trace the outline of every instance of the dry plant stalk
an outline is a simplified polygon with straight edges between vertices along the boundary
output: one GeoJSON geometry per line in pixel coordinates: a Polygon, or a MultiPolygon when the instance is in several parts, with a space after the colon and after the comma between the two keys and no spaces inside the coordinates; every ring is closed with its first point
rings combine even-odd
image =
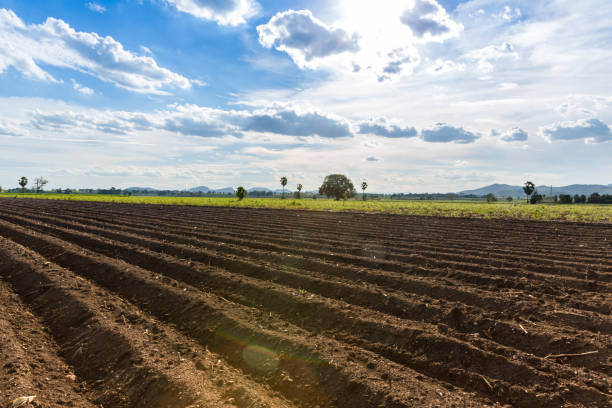
{"type": "Polygon", "coordinates": [[[493,388],[491,384],[483,375],[479,375],[483,380],[491,391],[493,391],[493,388]]]}
{"type": "Polygon", "coordinates": [[[9,408],[16,408],[21,407],[33,401],[37,397],[35,396],[23,396],[17,398],[13,400],[9,408]]]}
{"type": "Polygon", "coordinates": [[[550,354],[544,357],[545,358],[547,359],[552,358],[571,357],[584,356],[589,355],[596,354],[600,351],[596,350],[595,351],[591,351],[582,353],[568,354],[559,354],[553,355],[555,354],[550,354]]]}

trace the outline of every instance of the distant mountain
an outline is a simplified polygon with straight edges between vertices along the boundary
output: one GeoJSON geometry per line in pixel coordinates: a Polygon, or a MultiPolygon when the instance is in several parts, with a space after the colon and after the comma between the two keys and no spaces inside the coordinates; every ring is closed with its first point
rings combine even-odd
{"type": "Polygon", "coordinates": [[[523,194],[521,186],[514,186],[506,184],[493,184],[491,185],[472,190],[465,190],[458,193],[460,195],[474,195],[483,196],[490,193],[500,196],[510,196],[514,197],[523,194]]]}
{"type": "MultiPolygon", "coordinates": [[[[283,191],[283,189],[278,189],[274,190],[274,193],[282,193],[283,191]]],[[[291,189],[285,188],[284,192],[287,193],[292,193],[291,189]]]]}
{"type": "Polygon", "coordinates": [[[188,190],[190,192],[198,192],[207,193],[211,191],[208,187],[204,186],[197,186],[199,187],[195,187],[188,190]]]}
{"type": "Polygon", "coordinates": [[[124,191],[138,191],[151,192],[158,191],[157,189],[148,187],[127,187],[129,188],[125,188],[124,191]]]}
{"type": "Polygon", "coordinates": [[[247,190],[248,192],[259,191],[267,192],[271,192],[272,190],[266,187],[252,187],[247,190]]]}
{"type": "Polygon", "coordinates": [[[235,189],[232,187],[225,187],[227,188],[216,189],[212,191],[215,193],[224,194],[231,193],[235,193],[235,189]]]}
{"type": "MultiPolygon", "coordinates": [[[[515,186],[504,184],[494,184],[477,189],[460,191],[458,195],[474,195],[483,196],[490,193],[502,197],[524,197],[525,195],[521,186],[515,186]]],[[[553,186],[552,191],[552,195],[567,194],[574,195],[576,194],[589,196],[591,194],[596,192],[602,194],[612,194],[612,185],[597,185],[575,184],[571,185],[558,187],[553,186]]],[[[551,186],[540,185],[535,188],[542,194],[549,195],[551,194],[551,186]]]]}

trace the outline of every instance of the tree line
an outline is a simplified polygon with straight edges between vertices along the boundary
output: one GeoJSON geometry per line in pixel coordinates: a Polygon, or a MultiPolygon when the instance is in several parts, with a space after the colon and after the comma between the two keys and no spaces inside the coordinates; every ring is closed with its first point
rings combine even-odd
{"type": "MultiPolygon", "coordinates": [[[[329,198],[333,198],[336,200],[345,200],[349,198],[355,197],[356,193],[355,187],[349,178],[342,174],[331,174],[326,176],[318,191],[320,195],[324,195],[329,198]]],[[[241,186],[236,190],[236,195],[239,200],[243,200],[248,194],[245,188],[241,186]]],[[[285,187],[288,183],[288,179],[285,175],[280,178],[280,183],[282,187],[282,192],[281,199],[285,199],[285,187]]],[[[298,183],[296,187],[297,191],[293,194],[295,198],[300,199],[303,185],[298,183]]],[[[360,186],[363,192],[362,198],[365,202],[366,198],[365,191],[368,187],[367,181],[363,181],[360,186]]],[[[318,195],[314,194],[311,198],[316,199],[318,195]]]]}
{"type": "Polygon", "coordinates": [[[568,194],[561,194],[557,197],[560,204],[584,203],[593,204],[612,204],[612,194],[600,194],[596,192],[588,196],[575,194],[573,197],[568,194]]]}
{"type": "MultiPolygon", "coordinates": [[[[356,196],[356,190],[351,180],[343,174],[331,174],[326,177],[318,190],[319,194],[337,200],[346,200],[356,196]]],[[[582,195],[559,194],[552,197],[553,201],[560,204],[612,204],[612,194],[600,194],[596,192],[588,196],[582,195]]],[[[70,194],[74,192],[85,193],[114,195],[151,194],[151,191],[125,190],[112,187],[108,189],[80,189],[76,191],[69,189],[56,189],[56,193],[70,194]]],[[[49,183],[43,176],[34,179],[34,188],[30,189],[26,188],[29,183],[28,178],[24,176],[18,179],[19,189],[9,189],[8,192],[33,192],[40,193],[44,191],[44,186],[49,183]]],[[[452,200],[458,196],[454,193],[446,194],[430,194],[401,193],[389,195],[391,199],[448,199],[452,200]]],[[[159,196],[178,196],[193,197],[229,195],[233,193],[195,192],[172,190],[155,190],[154,193],[159,196]]],[[[539,193],[536,188],[534,182],[526,181],[523,188],[528,203],[533,204],[541,203],[546,196],[539,193]]],[[[235,193],[239,200],[244,199],[249,194],[254,197],[272,197],[276,194],[271,191],[253,191],[249,192],[241,185],[235,193]]],[[[288,178],[284,176],[279,179],[282,187],[281,199],[285,199],[285,188],[288,183],[288,178]]],[[[302,198],[302,183],[296,185],[296,190],[293,194],[296,199],[302,198]]],[[[366,190],[369,184],[364,180],[360,185],[362,192],[362,200],[366,200],[366,190]]],[[[487,202],[497,202],[497,197],[490,193],[485,196],[487,202]]],[[[468,195],[460,198],[477,198],[480,196],[468,195]]],[[[316,199],[318,194],[313,194],[311,198],[316,199]]],[[[512,201],[512,197],[507,197],[508,201],[512,201]]]]}
{"type": "MultiPolygon", "coordinates": [[[[594,192],[588,198],[585,194],[580,195],[576,194],[573,197],[569,194],[561,194],[553,196],[554,203],[565,204],[573,204],[612,204],[612,195],[608,194],[601,194],[594,192]]],[[[528,203],[535,204],[541,202],[544,196],[538,193],[537,189],[535,189],[535,184],[528,180],[523,187],[523,190],[527,196],[528,203]]]]}

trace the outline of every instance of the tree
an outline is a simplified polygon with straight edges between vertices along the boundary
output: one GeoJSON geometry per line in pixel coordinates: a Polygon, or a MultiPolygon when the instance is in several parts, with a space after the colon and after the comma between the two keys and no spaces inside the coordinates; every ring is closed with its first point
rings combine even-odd
{"type": "Polygon", "coordinates": [[[287,184],[288,181],[286,177],[284,175],[282,178],[281,176],[280,182],[282,186],[283,190],[282,195],[282,199],[284,199],[284,189],[287,184]]]}
{"type": "Polygon", "coordinates": [[[535,189],[535,185],[531,181],[527,181],[523,187],[523,190],[527,196],[527,202],[530,202],[530,197],[532,193],[533,193],[535,189]]]}
{"type": "Polygon", "coordinates": [[[595,192],[596,193],[592,193],[588,198],[587,203],[600,203],[600,201],[601,197],[599,193],[595,192]]]}
{"type": "Polygon", "coordinates": [[[18,182],[18,183],[21,187],[22,191],[22,193],[25,193],[25,188],[28,183],[28,181],[27,177],[21,177],[18,182]]]}
{"type": "Polygon", "coordinates": [[[562,204],[571,204],[572,202],[572,197],[568,194],[560,194],[559,197],[559,203],[562,204]]]}
{"type": "Polygon", "coordinates": [[[246,190],[243,186],[239,186],[236,191],[236,195],[237,197],[240,201],[244,199],[247,195],[247,191],[246,190]]]}
{"type": "Polygon", "coordinates": [[[491,193],[489,193],[486,195],[486,199],[488,203],[497,202],[497,199],[495,195],[491,193]]]}
{"type": "Polygon", "coordinates": [[[505,199],[509,202],[512,202],[513,200],[514,199],[510,196],[505,199]]]}
{"type": "Polygon", "coordinates": [[[574,198],[574,203],[586,203],[587,199],[585,195],[581,195],[575,194],[573,198],[574,198]]]}
{"type": "Polygon", "coordinates": [[[296,198],[299,199],[301,198],[301,191],[303,188],[302,184],[298,184],[297,187],[296,198]]]}
{"type": "Polygon", "coordinates": [[[529,201],[532,204],[536,204],[542,202],[543,198],[544,197],[540,194],[539,194],[537,190],[534,190],[529,201]]]}
{"type": "Polygon", "coordinates": [[[363,201],[366,201],[365,190],[366,190],[368,186],[367,182],[363,181],[361,184],[361,188],[363,192],[362,197],[363,201]]]}
{"type": "Polygon", "coordinates": [[[48,180],[45,180],[42,176],[40,177],[35,179],[35,183],[34,181],[35,187],[35,191],[38,193],[42,191],[44,187],[48,182],[48,180]]]}
{"type": "Polygon", "coordinates": [[[323,194],[328,197],[332,197],[336,200],[344,199],[354,196],[355,192],[354,186],[350,180],[344,175],[340,174],[333,174],[325,177],[324,181],[319,190],[319,194],[323,194]]]}

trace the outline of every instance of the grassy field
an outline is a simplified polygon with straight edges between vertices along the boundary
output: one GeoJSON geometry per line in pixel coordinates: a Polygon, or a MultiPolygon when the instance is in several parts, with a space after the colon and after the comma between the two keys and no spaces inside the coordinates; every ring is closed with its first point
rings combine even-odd
{"type": "Polygon", "coordinates": [[[317,210],[328,211],[352,211],[431,216],[499,218],[509,218],[590,222],[612,222],[612,205],[566,205],[550,204],[528,205],[522,202],[509,203],[505,202],[494,203],[458,201],[370,201],[350,200],[345,202],[322,199],[307,199],[247,198],[241,201],[233,197],[161,197],[104,195],[60,194],[14,194],[0,193],[0,197],[13,197],[81,201],[95,201],[125,203],[143,203],[148,204],[244,207],[317,210]]]}

